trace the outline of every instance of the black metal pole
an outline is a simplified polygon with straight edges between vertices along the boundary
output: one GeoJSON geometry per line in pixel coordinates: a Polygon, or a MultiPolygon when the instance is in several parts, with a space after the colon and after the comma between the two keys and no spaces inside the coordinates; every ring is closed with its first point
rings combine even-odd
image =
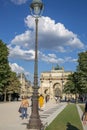
{"type": "Polygon", "coordinates": [[[34,72],[34,83],[33,90],[32,103],[31,116],[30,117],[29,124],[27,126],[28,129],[33,130],[41,130],[42,126],[42,125],[39,114],[38,109],[38,18],[35,18],[36,31],[35,32],[35,57],[34,72]]]}

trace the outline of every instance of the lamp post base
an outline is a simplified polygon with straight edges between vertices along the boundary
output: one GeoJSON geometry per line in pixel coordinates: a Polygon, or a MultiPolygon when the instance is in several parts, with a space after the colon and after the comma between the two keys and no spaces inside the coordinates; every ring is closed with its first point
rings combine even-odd
{"type": "Polygon", "coordinates": [[[29,128],[29,126],[27,126],[27,130],[45,130],[43,125],[39,128],[29,128]]]}
{"type": "Polygon", "coordinates": [[[38,126],[34,127],[33,128],[33,123],[31,127],[28,123],[27,128],[27,130],[45,130],[45,128],[42,123],[41,126],[40,126],[36,127],[38,126]]]}
{"type": "Polygon", "coordinates": [[[32,128],[28,129],[27,127],[27,130],[45,130],[45,128],[43,127],[39,129],[38,128],[34,129],[32,128]]]}
{"type": "Polygon", "coordinates": [[[40,130],[38,129],[27,129],[30,130],[40,130]]]}
{"type": "Polygon", "coordinates": [[[43,128],[39,129],[27,129],[30,130],[46,130],[43,128]]]}

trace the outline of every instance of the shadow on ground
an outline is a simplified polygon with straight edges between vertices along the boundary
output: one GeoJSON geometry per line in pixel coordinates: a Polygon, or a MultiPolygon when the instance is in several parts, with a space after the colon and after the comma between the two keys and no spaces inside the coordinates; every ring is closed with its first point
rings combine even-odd
{"type": "Polygon", "coordinates": [[[67,125],[67,129],[65,130],[80,130],[78,128],[74,126],[70,123],[68,121],[67,125]]]}

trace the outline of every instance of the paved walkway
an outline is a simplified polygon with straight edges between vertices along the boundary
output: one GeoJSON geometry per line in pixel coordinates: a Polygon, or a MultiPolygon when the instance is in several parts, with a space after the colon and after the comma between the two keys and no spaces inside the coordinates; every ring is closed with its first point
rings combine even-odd
{"type": "Polygon", "coordinates": [[[45,125],[45,124],[49,125],[61,111],[65,108],[67,104],[65,103],[59,103],[59,104],[48,102],[50,103],[46,104],[46,108],[45,106],[44,111],[40,112],[40,116],[43,124],[45,125]]]}
{"type": "MultiPolygon", "coordinates": [[[[18,113],[18,109],[20,105],[20,102],[11,102],[9,103],[0,103],[0,130],[27,130],[27,125],[29,121],[29,119],[24,119],[23,121],[20,117],[20,114],[18,113]]],[[[65,103],[59,103],[59,104],[48,102],[50,103],[47,103],[43,109],[43,111],[40,111],[40,115],[42,123],[45,125],[45,124],[49,125],[60,112],[65,108],[67,104],[65,103]]],[[[80,115],[81,118],[82,112],[78,105],[77,104],[78,111],[80,115]]],[[[87,125],[86,125],[84,126],[83,126],[83,130],[87,130],[87,125]]],[[[29,107],[28,110],[29,115],[31,114],[30,111],[31,111],[31,107],[29,107]]],[[[83,123],[81,124],[83,125],[83,123]]]]}
{"type": "MultiPolygon", "coordinates": [[[[83,113],[78,104],[77,105],[78,112],[81,120],[81,118],[82,118],[82,115],[83,113]]],[[[82,121],[82,120],[81,121],[83,128],[83,130],[87,130],[87,123],[85,126],[82,121]]]]}
{"type": "MultiPolygon", "coordinates": [[[[20,113],[18,111],[19,105],[20,107],[20,102],[11,102],[9,103],[0,103],[0,130],[27,130],[27,125],[29,121],[29,119],[23,119],[23,121],[20,117],[20,113]]],[[[46,124],[46,122],[48,126],[49,125],[57,115],[59,113],[65,108],[66,104],[67,103],[62,103],[58,104],[49,102],[50,103],[47,103],[43,109],[44,110],[39,112],[40,114],[41,120],[43,124],[46,124]]],[[[31,107],[29,107],[28,110],[29,115],[31,115],[30,110],[31,112],[31,107]]]]}

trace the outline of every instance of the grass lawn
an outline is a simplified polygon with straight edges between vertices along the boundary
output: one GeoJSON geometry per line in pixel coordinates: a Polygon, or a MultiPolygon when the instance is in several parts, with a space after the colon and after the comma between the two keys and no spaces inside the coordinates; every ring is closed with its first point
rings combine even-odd
{"type": "Polygon", "coordinates": [[[85,105],[83,104],[81,104],[79,105],[82,111],[84,111],[85,105]]]}
{"type": "Polygon", "coordinates": [[[47,130],[83,130],[79,115],[76,107],[76,104],[68,104],[64,110],[56,117],[53,121],[46,129],[47,130]]]}

